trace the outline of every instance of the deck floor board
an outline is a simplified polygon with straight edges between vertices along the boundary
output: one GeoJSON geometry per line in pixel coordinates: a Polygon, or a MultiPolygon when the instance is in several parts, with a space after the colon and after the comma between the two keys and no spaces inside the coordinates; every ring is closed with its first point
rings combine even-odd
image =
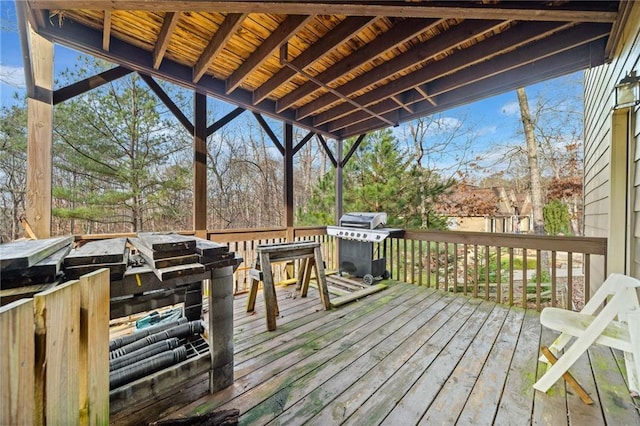
{"type": "Polygon", "coordinates": [[[557,382],[547,395],[533,391],[532,384],[544,371],[538,360],[540,342],[549,345],[555,336],[541,326],[537,312],[492,303],[469,297],[401,283],[393,283],[386,290],[336,309],[322,311],[317,290],[311,289],[307,300],[291,296],[292,287],[277,289],[280,314],[275,331],[266,331],[262,293],[258,293],[255,313],[245,313],[246,295],[235,298],[235,380],[233,385],[213,395],[206,394],[207,376],[199,377],[172,394],[112,415],[111,424],[139,424],[155,420],[184,417],[210,411],[235,408],[240,410],[240,423],[245,425],[432,424],[640,424],[640,416],[626,387],[617,351],[595,346],[572,368],[572,372],[597,403],[588,407],[562,382],[557,382]]]}

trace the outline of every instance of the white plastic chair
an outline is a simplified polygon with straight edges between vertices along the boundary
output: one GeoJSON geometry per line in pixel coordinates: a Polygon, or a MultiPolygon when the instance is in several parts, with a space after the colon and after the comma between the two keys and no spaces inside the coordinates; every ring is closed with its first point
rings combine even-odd
{"type": "MultiPolygon", "coordinates": [[[[597,343],[624,351],[629,390],[640,394],[640,384],[638,380],[640,369],[640,310],[636,290],[640,285],[640,280],[620,274],[611,274],[580,312],[574,312],[558,308],[543,308],[540,319],[541,325],[562,332],[549,348],[556,357],[574,336],[575,341],[534,385],[535,389],[545,392],[565,373],[592,344],[597,343]],[[606,302],[606,304],[600,311],[595,312],[606,302]]],[[[543,354],[539,361],[549,362],[543,354]]]]}

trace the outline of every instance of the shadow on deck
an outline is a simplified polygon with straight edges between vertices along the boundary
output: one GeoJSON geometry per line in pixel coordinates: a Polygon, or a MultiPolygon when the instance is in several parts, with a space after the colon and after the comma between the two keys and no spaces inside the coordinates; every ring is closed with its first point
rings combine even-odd
{"type": "Polygon", "coordinates": [[[293,287],[278,289],[280,314],[277,331],[267,333],[261,293],[253,316],[244,312],[246,296],[235,298],[235,385],[212,395],[207,394],[208,381],[206,376],[149,405],[132,407],[111,417],[113,424],[141,424],[161,418],[177,418],[210,411],[235,408],[240,410],[240,423],[245,425],[278,424],[332,425],[336,424],[391,425],[436,424],[640,424],[640,415],[625,384],[623,355],[606,347],[593,346],[570,371],[596,402],[588,407],[561,380],[546,395],[533,390],[532,385],[541,372],[537,359],[540,343],[550,344],[555,335],[540,326],[539,313],[401,283],[392,283],[387,290],[329,312],[322,311],[317,292],[310,291],[308,299],[294,298],[293,287]]]}

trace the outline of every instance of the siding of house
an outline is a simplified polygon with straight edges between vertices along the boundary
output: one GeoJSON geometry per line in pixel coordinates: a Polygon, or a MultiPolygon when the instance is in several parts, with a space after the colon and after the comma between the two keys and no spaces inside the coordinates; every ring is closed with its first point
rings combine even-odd
{"type": "MultiPolygon", "coordinates": [[[[631,263],[625,266],[626,272],[638,276],[640,265],[634,267],[635,253],[640,253],[640,228],[640,216],[640,177],[634,171],[639,169],[633,162],[640,164],[640,150],[635,149],[640,129],[635,118],[637,111],[632,114],[614,117],[612,110],[614,103],[614,86],[632,69],[640,73],[640,2],[632,2],[633,4],[620,42],[611,63],[592,68],[586,71],[585,76],[584,173],[584,235],[589,236],[607,237],[611,239],[609,257],[618,256],[626,251],[631,263]],[[628,168],[628,177],[623,173],[622,178],[628,182],[630,188],[620,201],[615,195],[612,199],[612,184],[619,188],[614,172],[622,170],[618,167],[628,168]],[[612,200],[615,204],[613,215],[623,209],[622,216],[627,218],[627,227],[621,224],[622,228],[610,229],[611,218],[612,200]],[[629,133],[628,155],[634,160],[627,165],[616,156],[616,149],[626,151],[625,146],[619,146],[620,142],[626,143],[626,135],[618,133],[629,133]],[[614,123],[626,122],[627,116],[631,120],[628,132],[615,132],[617,148],[612,149],[614,123]],[[615,165],[615,170],[611,169],[612,160],[615,165]],[[625,195],[628,208],[625,208],[625,195]]],[[[591,272],[595,282],[601,282],[605,272],[602,265],[595,264],[591,272]]]]}

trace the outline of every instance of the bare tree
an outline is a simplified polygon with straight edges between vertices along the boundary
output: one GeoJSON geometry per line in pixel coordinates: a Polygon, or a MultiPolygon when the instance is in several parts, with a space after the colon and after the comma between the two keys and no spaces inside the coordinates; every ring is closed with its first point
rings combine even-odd
{"type": "Polygon", "coordinates": [[[533,220],[534,230],[535,234],[544,234],[544,219],[543,212],[544,202],[540,169],[538,159],[538,144],[536,140],[534,127],[530,111],[526,92],[524,88],[520,88],[516,89],[525,136],[526,142],[532,205],[533,220]]]}

